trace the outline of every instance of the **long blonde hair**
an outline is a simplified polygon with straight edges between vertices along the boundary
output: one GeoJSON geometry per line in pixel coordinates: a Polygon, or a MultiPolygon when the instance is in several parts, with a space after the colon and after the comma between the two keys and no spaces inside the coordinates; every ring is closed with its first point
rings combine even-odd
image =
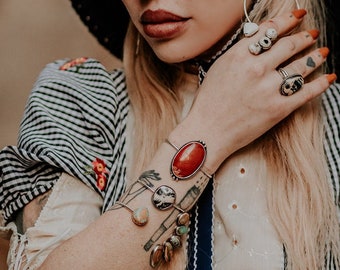
{"type": "MultiPolygon", "coordinates": [[[[324,263],[328,253],[332,253],[335,264],[340,270],[339,227],[334,203],[326,172],[326,165],[323,146],[323,134],[322,113],[320,100],[309,103],[296,111],[261,137],[258,141],[267,163],[268,175],[267,201],[269,213],[273,224],[285,248],[288,261],[287,265],[288,269],[321,269],[325,267],[324,263]]],[[[124,54],[124,66],[126,73],[128,91],[134,116],[134,168],[133,175],[137,176],[148,163],[158,147],[164,140],[179,121],[179,114],[183,105],[177,90],[182,81],[184,70],[183,65],[169,65],[159,60],[148,45],[139,35],[135,28],[131,23],[127,35],[124,54]],[[139,55],[135,54],[139,42],[139,55]]],[[[325,34],[324,9],[322,2],[317,0],[299,0],[300,6],[307,10],[308,14],[296,31],[300,29],[319,29],[321,33],[318,46],[325,43],[325,34]]],[[[256,10],[251,18],[255,23],[292,10],[296,8],[295,0],[261,0],[256,6],[256,10]]],[[[169,269],[185,269],[184,253],[176,259],[178,263],[173,262],[169,265],[169,269]]],[[[319,70],[312,76],[320,74],[319,70]]]]}

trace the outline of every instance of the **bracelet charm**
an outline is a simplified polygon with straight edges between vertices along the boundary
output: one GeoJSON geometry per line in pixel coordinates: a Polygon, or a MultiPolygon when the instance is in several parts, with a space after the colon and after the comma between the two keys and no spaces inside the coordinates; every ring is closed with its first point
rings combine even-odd
{"type": "Polygon", "coordinates": [[[162,185],[155,190],[152,196],[152,202],[154,206],[160,210],[168,210],[166,209],[172,208],[176,200],[176,193],[171,187],[164,185],[162,185]]]}
{"type": "MultiPolygon", "coordinates": [[[[118,201],[115,203],[125,208],[131,212],[131,218],[132,222],[138,226],[145,226],[149,219],[149,212],[147,208],[145,207],[140,207],[136,209],[132,209],[125,204],[121,202],[118,201]]],[[[110,208],[109,210],[111,210],[110,208]]]]}
{"type": "Polygon", "coordinates": [[[167,263],[171,261],[171,260],[174,255],[174,251],[182,246],[181,240],[185,234],[189,233],[189,227],[190,217],[189,213],[180,211],[177,217],[176,222],[176,226],[171,236],[162,244],[157,244],[150,254],[150,265],[153,269],[157,267],[163,262],[167,263]]]}

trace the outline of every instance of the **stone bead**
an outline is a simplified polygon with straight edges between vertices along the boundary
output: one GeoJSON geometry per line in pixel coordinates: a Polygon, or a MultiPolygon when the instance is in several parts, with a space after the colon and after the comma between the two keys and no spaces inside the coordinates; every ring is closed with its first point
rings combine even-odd
{"type": "Polygon", "coordinates": [[[155,268],[162,262],[163,258],[164,249],[163,245],[156,245],[154,249],[152,251],[150,255],[150,263],[151,267],[155,268]]]}
{"type": "Polygon", "coordinates": [[[173,247],[171,243],[169,242],[165,242],[164,245],[164,258],[165,262],[170,262],[173,256],[173,247]]]}
{"type": "Polygon", "coordinates": [[[175,228],[175,230],[176,234],[180,236],[188,233],[189,229],[187,226],[179,226],[175,228]]]}
{"type": "Polygon", "coordinates": [[[176,180],[184,180],[189,178],[195,174],[201,167],[206,157],[206,148],[204,143],[199,141],[191,141],[186,144],[179,149],[172,160],[171,165],[171,173],[172,177],[176,180]]]}
{"type": "Polygon", "coordinates": [[[136,209],[132,212],[131,216],[133,223],[139,226],[143,226],[148,222],[149,216],[149,212],[147,208],[145,207],[141,207],[136,209]]]}
{"type": "Polygon", "coordinates": [[[173,235],[168,239],[168,243],[169,241],[175,249],[176,248],[181,247],[181,240],[179,236],[177,235],[173,235]]]}
{"type": "Polygon", "coordinates": [[[190,219],[190,215],[187,213],[182,213],[178,215],[177,218],[177,225],[188,225],[190,219]]]}

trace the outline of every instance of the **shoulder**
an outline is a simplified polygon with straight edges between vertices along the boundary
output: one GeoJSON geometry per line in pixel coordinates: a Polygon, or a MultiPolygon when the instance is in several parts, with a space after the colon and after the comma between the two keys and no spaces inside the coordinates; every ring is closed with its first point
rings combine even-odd
{"type": "Polygon", "coordinates": [[[98,153],[106,151],[110,152],[113,144],[116,144],[122,129],[124,130],[129,107],[129,103],[126,88],[124,70],[116,70],[112,72],[108,72],[103,65],[94,59],[82,57],[72,60],[59,60],[49,64],[43,69],[34,86],[26,106],[23,119],[21,123],[18,143],[20,148],[28,146],[36,152],[55,150],[55,145],[68,145],[74,153],[80,154],[94,151],[98,153]]]}
{"type": "Polygon", "coordinates": [[[101,63],[94,59],[83,57],[71,60],[67,59],[59,60],[49,64],[43,69],[35,83],[27,103],[24,118],[24,122],[30,121],[38,116],[42,119],[48,119],[55,122],[58,119],[63,120],[69,126],[74,126],[76,123],[84,125],[90,123],[104,124],[109,121],[114,121],[115,115],[124,113],[127,108],[128,98],[126,89],[125,76],[123,70],[119,69],[109,72],[105,68],[101,63]]]}
{"type": "Polygon", "coordinates": [[[83,92],[98,92],[102,93],[108,90],[111,91],[121,87],[125,88],[125,76],[122,69],[117,69],[111,72],[108,71],[100,62],[95,59],[84,57],[80,57],[75,59],[63,59],[47,64],[40,74],[34,86],[33,91],[42,86],[46,86],[47,89],[64,91],[64,89],[77,90],[83,92]]]}

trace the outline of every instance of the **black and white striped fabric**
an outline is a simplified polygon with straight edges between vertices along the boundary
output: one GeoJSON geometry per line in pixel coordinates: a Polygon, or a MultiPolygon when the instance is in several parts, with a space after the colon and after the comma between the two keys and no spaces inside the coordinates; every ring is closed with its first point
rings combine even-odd
{"type": "MultiPolygon", "coordinates": [[[[0,166],[1,170],[0,193],[1,208],[4,212],[5,221],[10,221],[16,212],[35,197],[50,189],[64,171],[78,178],[101,195],[104,200],[103,212],[113,204],[125,188],[126,164],[126,133],[129,104],[126,88],[124,73],[118,69],[109,74],[100,63],[93,59],[88,59],[84,62],[79,63],[66,69],[59,69],[68,61],[60,60],[50,64],[43,70],[34,87],[28,101],[20,132],[18,147],[10,146],[3,149],[0,153],[0,166]],[[108,183],[104,191],[97,188],[95,175],[86,173],[86,169],[97,158],[104,160],[107,166],[108,173],[108,183]]],[[[333,85],[323,96],[323,103],[325,111],[325,124],[326,130],[325,149],[329,163],[330,177],[336,203],[340,209],[340,138],[340,94],[338,85],[333,85]]]]}
{"type": "Polygon", "coordinates": [[[334,199],[337,206],[339,222],[340,220],[340,84],[334,84],[323,94],[322,98],[324,111],[325,121],[325,137],[324,146],[328,164],[329,168],[329,175],[330,183],[333,188],[334,194],[334,199]]]}
{"type": "Polygon", "coordinates": [[[100,194],[104,200],[103,211],[118,198],[125,188],[126,160],[126,152],[125,148],[126,138],[126,122],[129,107],[124,74],[118,69],[110,75],[101,64],[92,59],[87,59],[84,63],[79,63],[64,70],[59,68],[70,62],[62,60],[50,64],[44,69],[38,79],[28,100],[23,121],[21,125],[19,141],[17,147],[10,146],[3,149],[0,155],[1,180],[0,185],[1,207],[4,211],[4,217],[6,221],[11,220],[16,212],[35,197],[50,189],[58,179],[62,170],[78,178],[100,194]],[[96,158],[100,158],[105,162],[108,173],[108,183],[104,192],[97,188],[96,181],[96,176],[87,172],[96,158]]]}

